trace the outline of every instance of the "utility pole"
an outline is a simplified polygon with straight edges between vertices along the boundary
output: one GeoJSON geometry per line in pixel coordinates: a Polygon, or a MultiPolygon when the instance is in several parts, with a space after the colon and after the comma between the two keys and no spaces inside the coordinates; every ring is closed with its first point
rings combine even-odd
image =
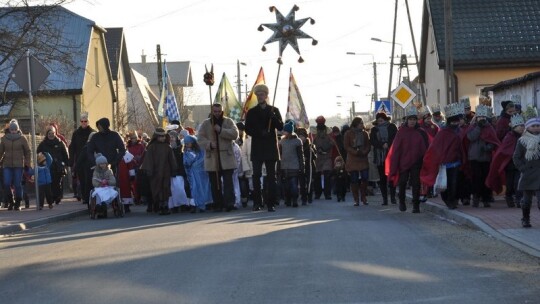
{"type": "Polygon", "coordinates": [[[241,92],[241,84],[240,67],[240,62],[237,58],[237,87],[238,99],[240,103],[242,103],[241,92]]]}
{"type": "Polygon", "coordinates": [[[161,91],[163,86],[162,77],[163,79],[162,69],[161,52],[160,45],[158,44],[156,49],[157,59],[157,73],[158,85],[161,95],[161,91]]]}
{"type": "Polygon", "coordinates": [[[453,61],[453,32],[452,9],[452,0],[444,0],[444,4],[445,8],[444,13],[445,37],[445,80],[446,86],[447,104],[456,102],[455,97],[455,87],[453,61]]]}
{"type": "Polygon", "coordinates": [[[370,115],[374,114],[373,113],[373,107],[374,103],[378,100],[378,95],[377,76],[377,64],[374,60],[373,62],[373,66],[374,80],[374,96],[373,101],[370,105],[370,115]]]}

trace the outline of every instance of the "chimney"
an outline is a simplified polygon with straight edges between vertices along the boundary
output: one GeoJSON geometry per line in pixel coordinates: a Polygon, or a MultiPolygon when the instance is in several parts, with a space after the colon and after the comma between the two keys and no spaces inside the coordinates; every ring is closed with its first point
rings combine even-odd
{"type": "Polygon", "coordinates": [[[144,54],[144,50],[142,50],[141,59],[141,61],[143,64],[146,63],[146,55],[144,54]]]}

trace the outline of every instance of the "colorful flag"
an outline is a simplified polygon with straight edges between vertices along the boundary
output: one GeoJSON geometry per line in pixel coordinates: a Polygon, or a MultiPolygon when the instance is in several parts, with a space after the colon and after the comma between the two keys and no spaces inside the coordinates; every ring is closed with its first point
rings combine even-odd
{"type": "Polygon", "coordinates": [[[243,107],[242,118],[242,120],[245,120],[245,117],[249,109],[250,109],[257,105],[258,102],[253,90],[254,87],[259,84],[265,84],[265,79],[264,75],[263,68],[261,67],[258,75],[254,85],[253,86],[248,96],[247,97],[243,107]]]}
{"type": "Polygon", "coordinates": [[[214,101],[214,103],[220,103],[223,107],[224,115],[232,119],[237,122],[240,121],[242,110],[242,106],[235,95],[234,90],[227,77],[225,73],[223,73],[222,78],[217,91],[214,101]]]}
{"type": "Polygon", "coordinates": [[[309,121],[303,101],[299,90],[295,80],[291,69],[290,73],[289,88],[288,104],[287,108],[286,119],[291,119],[295,121],[297,127],[301,127],[305,128],[309,131],[309,121]]]}
{"type": "Polygon", "coordinates": [[[166,117],[169,123],[174,120],[180,121],[180,115],[177,106],[177,104],[171,80],[167,70],[166,61],[164,61],[163,66],[163,85],[161,93],[160,100],[158,108],[158,116],[162,119],[166,117]]]}

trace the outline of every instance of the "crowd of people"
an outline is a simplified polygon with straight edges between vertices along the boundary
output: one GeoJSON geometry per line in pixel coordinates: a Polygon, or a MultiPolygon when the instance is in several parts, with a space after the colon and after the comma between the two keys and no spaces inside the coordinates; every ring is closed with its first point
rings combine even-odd
{"type": "Polygon", "coordinates": [[[165,128],[156,128],[151,138],[131,130],[124,138],[111,129],[108,118],[97,119],[95,130],[88,125],[88,114],[82,112],[80,124],[68,144],[54,123],[48,126],[43,140],[37,147],[38,168],[30,167],[30,148],[15,119],[8,122],[0,143],[3,172],[3,207],[9,210],[20,210],[23,199],[28,208],[28,200],[24,190],[24,182],[37,172],[41,209],[46,201],[51,209],[63,199],[63,180],[70,168],[75,195],[86,205],[96,196],[103,201],[102,193],[116,193],[127,214],[132,204],[146,204],[148,213],[168,214],[180,212],[231,211],[246,207],[251,199],[253,212],[263,209],[274,212],[281,201],[293,208],[309,204],[318,199],[345,201],[346,193],[351,192],[354,206],[369,205],[368,196],[380,190],[383,205],[394,204],[402,211],[407,211],[406,192],[411,189],[413,213],[420,213],[420,203],[439,193],[449,209],[456,209],[458,205],[489,208],[494,201],[493,194],[505,191],[506,206],[522,208],[522,227],[530,227],[530,212],[533,198],[540,189],[540,181],[536,174],[540,169],[540,119],[532,107],[522,113],[519,105],[509,101],[502,102],[502,113],[495,118],[491,107],[480,103],[473,113],[469,103],[453,103],[444,107],[444,113],[437,106],[407,107],[402,121],[396,124],[384,113],[377,113],[374,121],[367,123],[360,117],[355,117],[350,125],[328,127],[323,116],[316,117],[316,126],[312,132],[297,125],[293,120],[283,120],[279,109],[268,104],[268,87],[262,83],[253,89],[259,103],[247,112],[245,122],[236,122],[225,116],[221,103],[212,104],[210,116],[197,129],[183,128],[179,121],[173,121],[165,128]]]}

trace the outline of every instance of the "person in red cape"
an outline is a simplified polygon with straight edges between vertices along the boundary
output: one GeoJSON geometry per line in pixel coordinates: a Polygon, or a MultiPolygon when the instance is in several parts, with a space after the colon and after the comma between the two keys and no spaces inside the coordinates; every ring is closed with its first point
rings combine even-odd
{"type": "Polygon", "coordinates": [[[506,186],[505,198],[508,208],[516,207],[521,208],[520,202],[522,195],[521,191],[516,191],[520,176],[520,172],[515,166],[512,160],[513,154],[518,141],[525,129],[525,122],[522,116],[518,114],[511,116],[510,125],[512,129],[507,133],[498,149],[496,151],[491,162],[490,169],[486,182],[486,186],[498,194],[502,192],[504,184],[506,186]]]}
{"type": "Polygon", "coordinates": [[[503,139],[510,130],[510,119],[513,114],[515,114],[516,110],[515,106],[513,102],[508,100],[506,101],[502,101],[501,103],[502,109],[501,114],[498,119],[496,125],[496,133],[497,137],[501,142],[503,139]]]}
{"type": "Polygon", "coordinates": [[[422,161],[429,144],[427,133],[418,125],[417,110],[415,106],[411,106],[407,110],[406,122],[398,131],[391,148],[391,152],[387,156],[389,163],[388,179],[395,185],[399,185],[399,210],[403,212],[407,210],[405,202],[405,194],[408,181],[412,188],[413,213],[419,213],[420,195],[420,172],[422,165],[422,161]]]}
{"type": "Polygon", "coordinates": [[[126,213],[130,213],[130,205],[133,203],[138,204],[140,200],[140,195],[137,186],[137,171],[142,163],[145,150],[145,146],[142,143],[136,131],[133,131],[128,133],[128,140],[126,144],[127,151],[133,155],[133,159],[127,163],[122,159],[119,164],[118,175],[118,185],[120,189],[120,195],[124,205],[124,209],[126,213]]]}
{"type": "Polygon", "coordinates": [[[463,145],[466,151],[472,175],[473,189],[473,207],[478,207],[481,199],[484,207],[490,207],[490,202],[492,195],[491,191],[485,184],[489,171],[490,164],[492,159],[492,155],[496,149],[500,146],[500,142],[497,137],[495,130],[488,120],[491,114],[491,107],[483,105],[478,105],[476,109],[476,114],[468,128],[466,135],[463,139],[463,145]]]}
{"type": "MultiPolygon", "coordinates": [[[[470,205],[471,198],[472,194],[472,187],[471,172],[470,167],[468,162],[464,162],[464,166],[461,167],[458,173],[457,189],[458,201],[461,199],[462,205],[466,206],[470,205]]],[[[467,109],[467,104],[464,104],[465,108],[465,113],[460,119],[459,127],[460,129],[460,135],[462,140],[466,136],[470,121],[471,121],[476,112],[470,111],[470,105],[469,107],[469,112],[467,109]],[[468,113],[474,115],[469,118],[468,119],[468,113]]]]}
{"type": "Polygon", "coordinates": [[[421,128],[427,133],[430,144],[431,143],[439,130],[439,126],[434,123],[432,119],[432,115],[430,111],[429,110],[424,113],[423,112],[422,118],[418,123],[420,128],[421,128]]]}
{"type": "Polygon", "coordinates": [[[457,208],[457,180],[459,171],[466,161],[466,157],[462,146],[462,142],[460,134],[459,122],[464,113],[464,109],[462,104],[453,103],[445,107],[445,113],[447,117],[447,124],[439,130],[424,156],[422,168],[420,172],[420,180],[428,186],[433,186],[439,171],[439,166],[443,164],[446,169],[447,179],[447,189],[441,192],[441,197],[449,209],[453,209],[457,208]]]}

